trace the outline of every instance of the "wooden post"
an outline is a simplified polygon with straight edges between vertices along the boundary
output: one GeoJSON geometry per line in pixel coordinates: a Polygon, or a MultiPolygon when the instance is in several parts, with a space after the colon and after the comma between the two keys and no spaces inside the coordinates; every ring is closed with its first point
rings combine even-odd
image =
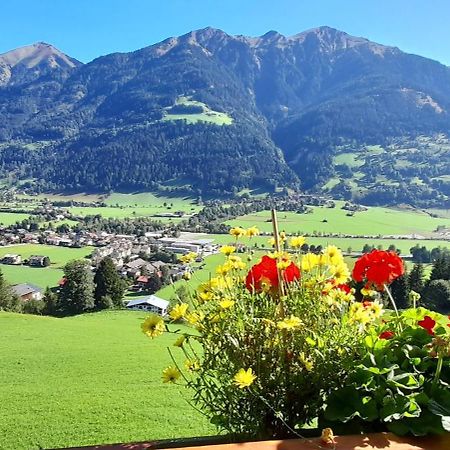
{"type": "MultiPolygon", "coordinates": [[[[282,261],[279,255],[281,251],[280,239],[278,227],[277,217],[276,210],[272,208],[271,212],[273,229],[275,242],[275,249],[277,253],[277,262],[282,261]]],[[[284,296],[284,282],[283,277],[281,271],[277,268],[278,273],[278,277],[279,283],[278,288],[280,299],[284,296]]],[[[280,304],[282,317],[284,317],[284,309],[281,301],[280,304]]]]}
{"type": "Polygon", "coordinates": [[[276,252],[280,252],[281,250],[280,245],[279,234],[277,218],[277,214],[275,209],[272,209],[271,211],[273,230],[275,242],[275,248],[276,252]]]}

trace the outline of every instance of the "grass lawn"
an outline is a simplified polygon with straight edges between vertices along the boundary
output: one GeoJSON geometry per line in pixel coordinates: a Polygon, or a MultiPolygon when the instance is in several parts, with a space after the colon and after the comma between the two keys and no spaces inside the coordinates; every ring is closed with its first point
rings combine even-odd
{"type": "Polygon", "coordinates": [[[168,221],[179,221],[183,219],[177,218],[157,217],[158,214],[174,213],[178,211],[183,211],[187,214],[192,214],[199,211],[201,207],[193,203],[191,198],[159,196],[149,193],[142,193],[130,194],[114,193],[105,199],[106,207],[71,207],[67,209],[74,214],[80,216],[95,215],[99,214],[103,217],[120,219],[138,217],[154,217],[155,220],[168,221]]]}
{"type": "Polygon", "coordinates": [[[6,247],[0,247],[0,258],[8,253],[21,255],[22,259],[26,259],[33,255],[39,255],[48,256],[51,262],[51,266],[46,268],[41,268],[0,264],[0,269],[6,279],[10,284],[31,283],[43,288],[56,286],[58,281],[62,278],[63,274],[62,267],[71,260],[82,259],[89,255],[92,251],[92,247],[86,247],[78,249],[36,244],[26,244],[6,247]]]}
{"type": "Polygon", "coordinates": [[[11,284],[31,283],[44,289],[47,287],[54,287],[63,276],[63,271],[64,270],[50,267],[46,268],[39,268],[24,266],[16,266],[0,264],[0,270],[3,274],[7,282],[11,284]]]}
{"type": "MultiPolygon", "coordinates": [[[[450,218],[434,218],[423,212],[401,210],[379,207],[372,207],[365,211],[355,213],[352,217],[347,216],[347,211],[341,209],[343,202],[336,202],[336,208],[314,207],[312,214],[299,214],[292,212],[279,212],[278,217],[280,230],[303,233],[322,232],[365,235],[394,235],[429,234],[441,225],[450,227],[450,218]]],[[[255,225],[262,231],[272,231],[269,210],[247,215],[225,222],[232,226],[248,227],[255,225]]]]}
{"type": "Polygon", "coordinates": [[[0,224],[7,226],[12,225],[19,221],[21,221],[25,219],[27,219],[31,216],[28,214],[22,213],[4,212],[0,212],[0,224]]]}
{"type": "Polygon", "coordinates": [[[173,343],[174,337],[166,334],[152,341],[141,333],[140,325],[146,314],[139,312],[118,311],[89,314],[61,319],[0,312],[0,342],[9,343],[3,347],[0,362],[0,397],[2,401],[0,412],[0,449],[27,449],[52,448],[202,435],[215,433],[215,429],[198,413],[186,403],[189,393],[183,388],[161,383],[161,371],[171,363],[166,347],[173,343]]]}
{"type": "Polygon", "coordinates": [[[82,259],[91,254],[93,250],[93,247],[71,248],[47,245],[33,244],[23,244],[21,245],[17,245],[4,247],[0,247],[0,258],[7,254],[17,254],[22,256],[22,259],[26,259],[33,255],[37,255],[48,256],[50,259],[52,268],[61,268],[69,261],[77,259],[82,259]]]}

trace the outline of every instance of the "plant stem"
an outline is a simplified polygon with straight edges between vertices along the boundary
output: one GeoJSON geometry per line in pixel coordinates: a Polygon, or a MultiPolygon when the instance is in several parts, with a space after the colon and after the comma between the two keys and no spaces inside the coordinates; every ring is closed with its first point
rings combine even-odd
{"type": "Polygon", "coordinates": [[[436,371],[433,382],[433,385],[437,385],[437,384],[439,380],[443,365],[443,356],[441,352],[438,355],[438,361],[436,371]]]}
{"type": "Polygon", "coordinates": [[[384,286],[385,290],[387,293],[393,307],[397,317],[399,317],[399,314],[398,309],[396,305],[395,301],[387,285],[386,284],[382,285],[384,286]]]}
{"type": "MultiPolygon", "coordinates": [[[[393,297],[387,285],[385,283],[384,285],[385,291],[386,291],[394,309],[396,315],[399,320],[400,316],[397,306],[393,297]]],[[[403,330],[403,328],[400,322],[399,321],[398,325],[401,333],[403,330]]]]}

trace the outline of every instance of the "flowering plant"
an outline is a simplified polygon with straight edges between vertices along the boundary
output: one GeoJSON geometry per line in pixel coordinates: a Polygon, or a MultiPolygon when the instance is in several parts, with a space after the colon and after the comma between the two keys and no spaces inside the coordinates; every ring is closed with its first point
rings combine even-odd
{"type": "Polygon", "coordinates": [[[448,318],[437,313],[421,308],[404,310],[399,316],[384,316],[384,321],[377,326],[371,327],[364,341],[365,347],[361,360],[350,372],[344,385],[331,394],[327,400],[325,418],[332,421],[338,421],[346,424],[346,428],[354,432],[359,429],[373,431],[387,429],[401,435],[409,433],[417,435],[450,431],[450,392],[448,388],[450,381],[450,323],[448,318]]]}
{"type": "MultiPolygon", "coordinates": [[[[299,433],[295,431],[318,418],[322,423],[324,410],[327,420],[354,423],[355,418],[375,421],[380,418],[379,402],[386,398],[386,390],[392,391],[389,416],[383,412],[382,420],[409,418],[424,399],[420,391],[425,379],[433,378],[435,392],[447,382],[447,366],[443,369],[443,358],[422,360],[429,346],[439,346],[441,356],[446,344],[432,340],[443,337],[440,326],[436,332],[434,325],[437,315],[419,310],[398,313],[387,285],[404,273],[403,262],[395,253],[376,250],[358,260],[353,271],[353,280],[365,283],[360,292],[363,301],[356,301],[350,272],[338,248],[329,245],[319,254],[300,252],[305,240],[302,236],[293,237],[288,244],[285,234],[277,233],[274,242],[278,250],[282,241],[284,250],[263,255],[258,263],[249,268],[240,256],[236,255],[237,245],[223,245],[224,263],[217,268],[217,275],[201,285],[189,301],[175,305],[170,312],[171,322],[183,320],[192,326],[192,332],[182,333],[166,325],[166,331],[178,334],[174,344],[177,350],[169,350],[174,364],[163,371],[163,381],[186,385],[193,393],[193,403],[221,429],[233,433],[245,433],[260,437],[282,437],[299,433]],[[393,304],[395,314],[384,314],[381,298],[381,291],[386,291],[393,304]],[[391,407],[397,402],[404,408],[399,415],[391,407]],[[403,397],[405,392],[413,394],[406,404],[403,397]]],[[[163,332],[164,324],[161,318],[151,316],[143,325],[143,331],[152,338],[163,332]]],[[[247,231],[241,228],[232,229],[230,233],[237,241],[245,235],[252,237],[258,233],[254,227],[247,231]]],[[[442,408],[440,418],[448,404],[440,403],[432,409],[442,408]]]]}

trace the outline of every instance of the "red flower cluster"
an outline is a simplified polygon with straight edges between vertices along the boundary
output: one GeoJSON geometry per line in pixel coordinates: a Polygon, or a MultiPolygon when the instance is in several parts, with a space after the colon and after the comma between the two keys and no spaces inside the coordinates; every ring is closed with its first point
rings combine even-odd
{"type": "Polygon", "coordinates": [[[428,333],[429,334],[433,336],[435,334],[434,333],[433,329],[436,324],[436,321],[429,316],[425,316],[423,320],[419,321],[418,320],[418,325],[425,329],[428,333]]]}
{"type": "Polygon", "coordinates": [[[387,330],[387,331],[382,332],[379,336],[379,339],[390,339],[394,337],[395,335],[396,334],[392,331],[387,330]]]}
{"type": "Polygon", "coordinates": [[[385,284],[389,284],[397,278],[404,274],[404,267],[402,259],[395,252],[379,250],[374,250],[371,252],[365,254],[357,260],[352,273],[353,279],[358,282],[365,281],[367,289],[374,285],[377,290],[383,290],[385,284]]]}
{"type": "Polygon", "coordinates": [[[336,285],[336,288],[342,291],[347,294],[349,294],[351,293],[351,289],[349,285],[345,284],[338,284],[340,285],[336,285]]]}
{"type": "MultiPolygon", "coordinates": [[[[246,287],[251,292],[261,292],[267,290],[273,290],[278,288],[279,284],[279,272],[277,266],[277,260],[266,255],[262,257],[261,262],[253,266],[248,273],[246,279],[246,287]]],[[[287,268],[281,271],[283,280],[287,282],[291,282],[300,278],[300,270],[292,261],[287,268]]]]}

